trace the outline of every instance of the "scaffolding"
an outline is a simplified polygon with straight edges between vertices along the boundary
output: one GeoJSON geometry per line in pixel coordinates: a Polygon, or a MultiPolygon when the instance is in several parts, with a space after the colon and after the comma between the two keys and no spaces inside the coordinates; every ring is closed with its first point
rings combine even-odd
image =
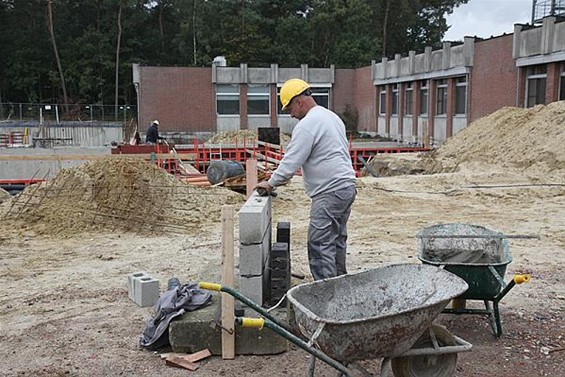
{"type": "Polygon", "coordinates": [[[532,11],[532,24],[538,24],[542,22],[543,18],[550,16],[558,16],[565,17],[565,0],[533,0],[532,11]]]}

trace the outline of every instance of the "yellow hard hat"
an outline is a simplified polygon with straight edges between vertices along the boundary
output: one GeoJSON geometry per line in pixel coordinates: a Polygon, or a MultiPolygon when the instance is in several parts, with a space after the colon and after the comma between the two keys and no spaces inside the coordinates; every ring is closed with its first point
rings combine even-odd
{"type": "Polygon", "coordinates": [[[281,88],[280,93],[280,99],[283,111],[284,111],[293,98],[298,95],[310,88],[309,84],[302,80],[297,78],[293,78],[286,81],[281,88]]]}

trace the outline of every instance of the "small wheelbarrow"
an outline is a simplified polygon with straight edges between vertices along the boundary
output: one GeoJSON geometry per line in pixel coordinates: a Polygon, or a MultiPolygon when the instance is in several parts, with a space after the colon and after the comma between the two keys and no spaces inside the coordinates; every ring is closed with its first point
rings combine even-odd
{"type": "Polygon", "coordinates": [[[500,316],[499,303],[515,285],[530,281],[530,275],[515,275],[509,283],[504,283],[504,277],[508,264],[512,261],[507,238],[511,237],[481,226],[455,223],[430,226],[417,233],[419,252],[418,257],[424,264],[438,266],[458,276],[467,282],[469,289],[463,294],[454,300],[452,308],[447,308],[442,312],[453,314],[486,314],[495,337],[500,337],[503,331],[500,316]],[[478,309],[466,308],[466,300],[483,300],[486,309],[478,309]]]}
{"type": "Polygon", "coordinates": [[[351,366],[367,376],[371,375],[355,361],[382,358],[381,376],[386,376],[389,364],[395,377],[421,376],[452,376],[455,370],[458,352],[469,351],[472,345],[460,338],[452,335],[441,326],[431,324],[450,300],[466,291],[468,287],[464,281],[453,274],[434,266],[411,264],[400,264],[382,267],[367,271],[309,283],[292,288],[287,294],[288,301],[294,308],[296,322],[300,332],[307,340],[287,329],[265,310],[232,288],[210,283],[201,283],[199,287],[228,293],[261,314],[266,319],[236,318],[236,323],[249,327],[267,327],[312,355],[308,376],[314,376],[315,360],[320,359],[338,371],[339,375],[352,376],[351,366]]]}

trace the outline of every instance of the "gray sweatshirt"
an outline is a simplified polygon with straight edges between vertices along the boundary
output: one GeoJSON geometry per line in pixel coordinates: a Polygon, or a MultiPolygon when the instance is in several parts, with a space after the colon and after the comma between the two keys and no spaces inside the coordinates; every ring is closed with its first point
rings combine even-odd
{"type": "Polygon", "coordinates": [[[309,196],[313,197],[321,193],[338,190],[355,184],[355,173],[352,165],[344,123],[335,113],[321,106],[316,106],[309,110],[305,117],[294,128],[291,141],[278,168],[273,173],[268,182],[271,186],[276,187],[287,181],[301,168],[306,191],[309,196]]]}

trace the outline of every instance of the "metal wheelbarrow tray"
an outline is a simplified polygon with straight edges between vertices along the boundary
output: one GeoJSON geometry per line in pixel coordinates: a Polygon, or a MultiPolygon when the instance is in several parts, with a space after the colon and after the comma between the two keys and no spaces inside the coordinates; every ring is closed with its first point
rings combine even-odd
{"type": "Polygon", "coordinates": [[[451,223],[431,226],[424,229],[417,234],[419,250],[418,258],[425,264],[441,267],[465,280],[469,286],[468,290],[457,298],[456,302],[461,307],[447,308],[443,312],[455,314],[486,314],[489,318],[493,332],[498,338],[502,333],[502,328],[499,310],[499,302],[509,291],[516,284],[529,281],[529,275],[517,275],[508,284],[504,282],[504,278],[508,264],[512,262],[508,241],[504,234],[478,225],[451,223]],[[484,300],[485,309],[465,309],[465,300],[484,300]]]}
{"type": "Polygon", "coordinates": [[[461,279],[453,274],[433,266],[410,264],[401,264],[382,267],[364,272],[319,281],[294,287],[287,294],[288,300],[294,306],[296,321],[301,332],[314,344],[327,355],[342,362],[399,356],[409,350],[416,341],[430,326],[451,299],[460,295],[467,290],[467,284],[461,279]]]}

